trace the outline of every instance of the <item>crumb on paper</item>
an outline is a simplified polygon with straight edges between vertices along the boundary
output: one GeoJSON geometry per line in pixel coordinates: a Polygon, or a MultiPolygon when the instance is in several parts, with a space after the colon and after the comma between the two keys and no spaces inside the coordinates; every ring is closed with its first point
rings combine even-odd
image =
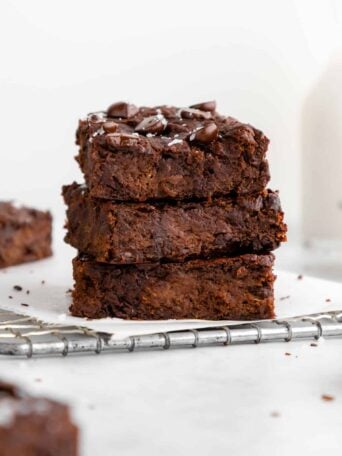
{"type": "Polygon", "coordinates": [[[66,290],[67,295],[68,294],[72,293],[72,289],[68,288],[70,289],[66,290]]]}
{"type": "Polygon", "coordinates": [[[293,355],[289,352],[285,352],[285,356],[290,356],[293,355]]]}
{"type": "Polygon", "coordinates": [[[331,299],[330,298],[326,298],[325,302],[331,302],[331,299]]]}
{"type": "Polygon", "coordinates": [[[302,280],[303,279],[303,275],[301,274],[300,273],[297,277],[298,280],[302,280]]]}
{"type": "Polygon", "coordinates": [[[283,300],[285,300],[290,298],[290,295],[282,297],[280,297],[281,302],[283,300]]]}
{"type": "Polygon", "coordinates": [[[38,383],[41,383],[42,381],[42,379],[40,378],[35,378],[35,380],[34,381],[38,383]]]}
{"type": "Polygon", "coordinates": [[[9,295],[8,297],[9,299],[13,299],[13,296],[9,295]]]}
{"type": "Polygon", "coordinates": [[[326,394],[323,394],[321,397],[322,400],[329,402],[329,401],[333,401],[335,399],[334,396],[326,394]]]}
{"type": "Polygon", "coordinates": [[[26,293],[27,295],[30,294],[30,290],[27,290],[26,293]]]}
{"type": "Polygon", "coordinates": [[[14,284],[13,289],[17,291],[22,291],[23,288],[19,285],[15,285],[14,284]]]}
{"type": "Polygon", "coordinates": [[[313,347],[318,347],[318,344],[316,343],[311,343],[310,346],[313,347]]]}
{"type": "Polygon", "coordinates": [[[45,280],[42,280],[41,283],[43,286],[45,284],[45,280]]]}
{"type": "Polygon", "coordinates": [[[29,304],[25,303],[21,303],[20,305],[25,307],[29,307],[29,304]]]}
{"type": "Polygon", "coordinates": [[[272,416],[270,417],[276,418],[280,417],[280,413],[277,411],[272,411],[270,415],[272,416]]]}

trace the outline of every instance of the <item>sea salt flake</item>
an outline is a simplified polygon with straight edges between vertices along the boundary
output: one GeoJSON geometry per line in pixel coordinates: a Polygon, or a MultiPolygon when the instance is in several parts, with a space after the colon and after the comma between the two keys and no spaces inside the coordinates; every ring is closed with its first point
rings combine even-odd
{"type": "Polygon", "coordinates": [[[169,144],[168,142],[168,146],[171,146],[182,143],[184,141],[181,139],[173,139],[169,144]]]}

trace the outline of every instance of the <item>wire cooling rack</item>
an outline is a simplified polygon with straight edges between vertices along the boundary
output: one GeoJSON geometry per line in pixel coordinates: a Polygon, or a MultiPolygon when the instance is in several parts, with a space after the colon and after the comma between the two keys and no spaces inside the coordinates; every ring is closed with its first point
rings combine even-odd
{"type": "Polygon", "coordinates": [[[248,323],[213,327],[198,329],[192,329],[126,337],[121,339],[114,338],[112,334],[103,332],[97,332],[82,326],[73,326],[50,324],[31,317],[0,309],[0,356],[25,357],[59,355],[65,356],[71,354],[117,352],[127,351],[184,348],[194,348],[204,346],[210,346],[283,341],[288,342],[296,340],[342,337],[342,310],[296,317],[287,319],[259,321],[248,323]]]}

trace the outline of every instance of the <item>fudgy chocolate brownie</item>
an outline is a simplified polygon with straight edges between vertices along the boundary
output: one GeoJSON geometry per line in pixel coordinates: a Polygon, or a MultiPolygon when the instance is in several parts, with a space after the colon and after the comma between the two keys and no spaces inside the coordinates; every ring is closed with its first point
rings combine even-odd
{"type": "Polygon", "coordinates": [[[68,407],[60,403],[43,398],[37,398],[31,397],[22,391],[12,385],[6,383],[0,382],[0,456],[78,456],[78,430],[71,420],[68,407]]]}
{"type": "Polygon", "coordinates": [[[154,320],[159,319],[241,319],[245,320],[269,318],[274,317],[274,306],[273,287],[274,277],[272,270],[274,258],[272,254],[247,254],[235,257],[210,260],[195,260],[179,263],[132,265],[112,265],[95,262],[83,255],[74,259],[73,264],[75,287],[73,294],[73,303],[70,309],[73,315],[92,318],[111,317],[154,320]]]}
{"type": "Polygon", "coordinates": [[[270,190],[258,195],[229,198],[215,198],[210,201],[201,202],[149,203],[119,203],[91,198],[89,192],[85,187],[75,183],[63,188],[64,199],[68,207],[67,213],[68,219],[67,226],[68,230],[65,240],[80,251],[90,255],[97,261],[106,263],[121,264],[166,261],[180,261],[197,258],[209,258],[246,253],[256,253],[274,250],[286,237],[286,226],[283,221],[278,195],[270,190]]]}
{"type": "Polygon", "coordinates": [[[90,114],[84,119],[80,121],[77,133],[77,144],[81,147],[77,158],[92,196],[105,199],[141,201],[152,199],[176,199],[180,200],[234,194],[248,194],[262,191],[269,180],[268,164],[265,157],[269,141],[262,132],[247,124],[242,123],[232,118],[218,115],[215,102],[206,102],[187,108],[179,108],[167,106],[137,108],[133,105],[121,102],[110,105],[107,111],[90,114]]]}
{"type": "Polygon", "coordinates": [[[35,209],[24,207],[17,207],[9,202],[0,202],[0,268],[14,265],[26,262],[37,260],[51,256],[52,252],[51,247],[52,218],[50,212],[43,212],[35,209]]]}

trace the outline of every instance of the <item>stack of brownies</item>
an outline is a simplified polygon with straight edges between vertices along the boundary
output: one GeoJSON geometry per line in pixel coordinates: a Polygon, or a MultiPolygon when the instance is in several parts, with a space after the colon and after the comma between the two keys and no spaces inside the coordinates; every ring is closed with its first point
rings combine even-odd
{"type": "Polygon", "coordinates": [[[73,263],[75,285],[71,309],[72,315],[92,318],[115,317],[134,319],[250,319],[272,318],[274,314],[273,272],[274,255],[270,252],[286,239],[286,229],[277,192],[265,189],[269,179],[268,164],[265,157],[269,141],[262,132],[248,125],[217,113],[215,102],[206,102],[186,108],[163,106],[150,108],[119,102],[110,106],[107,111],[90,114],[78,124],[77,143],[80,147],[77,159],[85,178],[86,185],[73,184],[62,189],[67,206],[67,242],[80,251],[73,263]]]}

